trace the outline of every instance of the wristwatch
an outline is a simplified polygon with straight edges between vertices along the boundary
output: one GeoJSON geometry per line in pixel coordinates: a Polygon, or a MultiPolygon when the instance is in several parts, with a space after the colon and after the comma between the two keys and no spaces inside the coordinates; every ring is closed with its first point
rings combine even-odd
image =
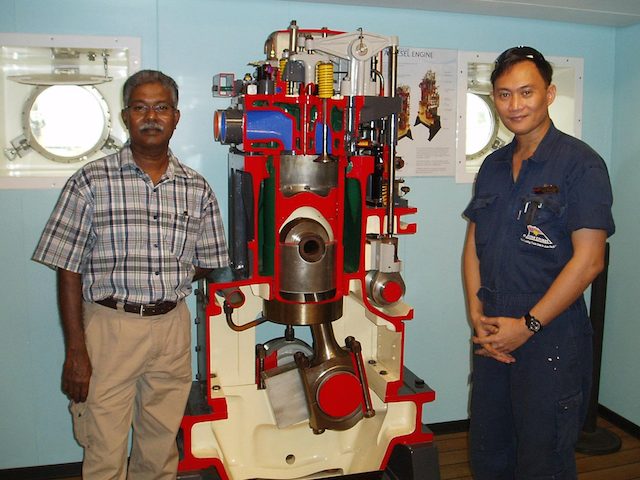
{"type": "Polygon", "coordinates": [[[527,327],[531,332],[535,333],[539,332],[543,327],[540,321],[530,314],[531,313],[526,313],[524,316],[526,328],[527,327]]]}

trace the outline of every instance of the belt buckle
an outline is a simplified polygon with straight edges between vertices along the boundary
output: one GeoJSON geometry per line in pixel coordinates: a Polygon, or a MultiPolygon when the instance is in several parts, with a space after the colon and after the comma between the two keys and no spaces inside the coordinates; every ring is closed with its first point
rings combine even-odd
{"type": "Polygon", "coordinates": [[[144,304],[140,304],[139,314],[140,316],[144,316],[145,310],[145,306],[144,304]]]}

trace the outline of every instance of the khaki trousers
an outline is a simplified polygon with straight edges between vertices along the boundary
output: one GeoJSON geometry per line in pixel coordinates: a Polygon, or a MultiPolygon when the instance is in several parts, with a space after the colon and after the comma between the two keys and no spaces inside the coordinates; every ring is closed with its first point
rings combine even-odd
{"type": "Polygon", "coordinates": [[[86,342],[93,369],[87,402],[71,404],[76,439],[84,447],[83,480],[162,480],[175,479],[178,460],[176,437],[186,404],[192,380],[191,367],[191,333],[190,314],[185,302],[180,302],[175,309],[164,315],[145,317],[112,309],[92,303],[84,303],[84,322],[86,342]],[[127,445],[131,426],[133,435],[129,467],[127,476],[127,445]]]}

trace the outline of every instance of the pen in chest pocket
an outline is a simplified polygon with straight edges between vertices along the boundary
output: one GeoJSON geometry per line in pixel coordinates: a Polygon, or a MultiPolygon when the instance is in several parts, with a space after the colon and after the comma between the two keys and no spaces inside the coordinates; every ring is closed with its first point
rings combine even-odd
{"type": "MultiPolygon", "coordinates": [[[[524,213],[525,217],[525,221],[527,225],[533,225],[535,221],[537,213],[543,207],[544,203],[543,200],[533,199],[525,202],[522,208],[518,211],[517,220],[519,220],[524,213]]],[[[554,194],[559,193],[559,188],[557,185],[549,184],[544,184],[544,185],[533,187],[532,192],[537,195],[554,194]]]]}
{"type": "Polygon", "coordinates": [[[525,223],[528,225],[532,225],[534,222],[536,217],[537,211],[543,207],[543,202],[536,200],[532,200],[525,202],[523,207],[519,211],[517,217],[518,221],[524,213],[525,216],[525,223]]]}

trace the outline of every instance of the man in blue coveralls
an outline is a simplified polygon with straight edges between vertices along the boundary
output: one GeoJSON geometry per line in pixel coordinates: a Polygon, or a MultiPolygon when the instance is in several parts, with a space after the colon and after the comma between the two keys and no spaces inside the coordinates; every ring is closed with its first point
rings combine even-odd
{"type": "Polygon", "coordinates": [[[503,123],[515,136],[513,141],[487,158],[479,171],[472,200],[464,213],[469,221],[463,256],[463,270],[469,316],[475,332],[472,382],[470,440],[472,470],[476,480],[568,480],[577,478],[574,450],[586,412],[591,382],[592,358],[592,329],[582,293],[603,268],[606,238],[615,231],[611,213],[612,195],[607,169],[601,157],[583,142],[556,129],[547,110],[555,98],[556,89],[552,82],[552,67],[538,51],[529,47],[513,47],[497,58],[491,78],[496,109],[503,123]]]}

